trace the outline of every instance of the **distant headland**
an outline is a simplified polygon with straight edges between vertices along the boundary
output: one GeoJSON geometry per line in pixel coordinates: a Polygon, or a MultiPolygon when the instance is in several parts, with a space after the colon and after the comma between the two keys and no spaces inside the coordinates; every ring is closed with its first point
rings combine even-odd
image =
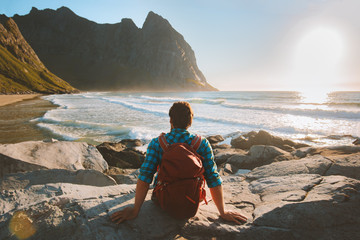
{"type": "MultiPolygon", "coordinates": [[[[70,92],[76,89],[90,91],[115,91],[119,90],[150,91],[211,91],[218,90],[209,84],[197,65],[194,51],[181,34],[176,31],[167,20],[150,11],[142,27],[138,28],[131,19],[122,19],[121,23],[111,24],[99,24],[78,16],[68,8],[62,7],[56,10],[47,9],[43,10],[32,8],[29,14],[22,16],[15,14],[11,20],[24,37],[24,41],[31,47],[43,64],[53,73],[70,84],[73,88],[62,92],[70,92]]],[[[41,92],[34,88],[31,92],[41,92]]],[[[6,72],[5,68],[0,73],[6,72]]],[[[3,14],[1,18],[7,18],[3,14]]],[[[0,47],[4,47],[3,42],[0,47]]]]}

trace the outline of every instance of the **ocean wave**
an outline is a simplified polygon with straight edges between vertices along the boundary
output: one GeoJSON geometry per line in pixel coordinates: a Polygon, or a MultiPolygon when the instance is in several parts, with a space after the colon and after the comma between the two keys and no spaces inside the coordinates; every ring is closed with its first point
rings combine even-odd
{"type": "Polygon", "coordinates": [[[226,102],[226,100],[224,99],[208,99],[196,98],[192,98],[188,100],[191,103],[198,103],[214,105],[222,104],[226,102]]]}
{"type": "Polygon", "coordinates": [[[333,106],[341,106],[355,108],[360,108],[360,103],[358,102],[329,102],[331,103],[326,103],[326,105],[333,106]]]}
{"type": "MultiPolygon", "coordinates": [[[[339,99],[335,102],[316,104],[302,103],[295,99],[277,101],[269,92],[264,96],[255,96],[249,95],[249,99],[244,100],[240,95],[223,93],[216,93],[207,95],[183,93],[177,95],[173,94],[137,93],[132,94],[116,93],[94,93],[91,92],[73,95],[50,95],[42,98],[60,106],[55,109],[48,110],[43,117],[32,120],[40,127],[49,130],[67,140],[76,140],[90,138],[95,139],[120,140],[124,138],[136,138],[149,140],[168,127],[168,109],[174,101],[187,101],[194,105],[196,110],[194,122],[192,129],[204,135],[213,134],[225,134],[237,131],[265,130],[276,135],[290,137],[296,139],[306,136],[314,137],[316,142],[323,137],[335,141],[343,141],[342,134],[359,135],[360,120],[360,109],[356,99],[339,99]]],[[[302,139],[306,141],[312,139],[302,139]]]]}
{"type": "MultiPolygon", "coordinates": [[[[360,119],[360,111],[351,109],[320,109],[321,106],[325,107],[332,106],[345,106],[347,107],[352,106],[356,107],[360,104],[356,103],[350,103],[346,104],[342,103],[318,104],[301,103],[296,105],[292,105],[295,107],[265,106],[261,106],[242,104],[230,103],[225,99],[215,99],[193,98],[179,98],[157,97],[147,96],[143,95],[139,98],[160,102],[164,102],[169,103],[176,101],[186,101],[191,103],[195,103],[213,105],[217,105],[228,108],[247,110],[252,110],[270,112],[285,114],[289,114],[299,116],[304,116],[320,118],[333,118],[356,119],[360,119]],[[297,107],[297,105],[313,105],[315,108],[310,109],[306,108],[297,107]]],[[[134,110],[149,111],[145,108],[139,107],[138,104],[142,104],[147,105],[143,102],[139,102],[136,107],[133,105],[131,106],[134,110]]],[[[120,100],[114,100],[122,103],[125,107],[130,107],[128,101],[120,100]]]]}
{"type": "Polygon", "coordinates": [[[130,128],[127,127],[120,124],[111,124],[101,123],[89,122],[77,120],[64,120],[57,118],[45,115],[44,116],[40,118],[39,118],[33,120],[39,123],[37,125],[45,124],[70,128],[75,129],[90,129],[93,131],[100,131],[104,132],[104,134],[116,135],[120,135],[127,134],[130,132],[130,128]]]}
{"type": "Polygon", "coordinates": [[[320,118],[335,118],[356,119],[360,119],[360,111],[341,110],[335,109],[330,110],[316,108],[314,109],[290,108],[289,107],[265,106],[258,106],[244,105],[227,103],[222,105],[225,107],[237,109],[248,110],[253,110],[271,112],[284,114],[288,114],[302,116],[306,116],[320,118]]]}
{"type": "MultiPolygon", "coordinates": [[[[284,132],[292,134],[304,133],[304,129],[302,129],[291,126],[274,127],[268,126],[263,123],[249,123],[248,121],[231,118],[219,117],[213,117],[210,115],[195,115],[194,120],[221,124],[226,125],[231,125],[235,126],[239,128],[258,129],[264,129],[279,132],[284,132]]],[[[164,110],[159,110],[149,109],[139,103],[132,103],[129,101],[119,99],[107,98],[103,98],[103,99],[112,103],[120,104],[123,106],[133,110],[140,111],[140,112],[153,114],[162,117],[168,117],[168,112],[164,110]]],[[[298,115],[307,115],[303,113],[309,114],[308,110],[295,109],[290,111],[286,109],[279,108],[254,107],[235,105],[228,105],[231,107],[250,110],[273,111],[282,113],[298,115]]],[[[314,131],[311,133],[323,135],[328,134],[324,131],[314,131]]],[[[329,112],[327,117],[333,117],[329,112]]],[[[319,117],[317,115],[312,117],[319,117]]]]}
{"type": "Polygon", "coordinates": [[[78,139],[79,137],[73,133],[71,132],[63,132],[65,131],[61,130],[61,126],[51,124],[47,123],[39,123],[36,125],[40,128],[45,129],[51,132],[56,135],[60,136],[61,138],[61,139],[69,141],[74,141],[78,139]]]}
{"type": "Polygon", "coordinates": [[[42,98],[45,100],[49,101],[55,105],[57,105],[61,108],[65,109],[69,109],[74,107],[75,106],[70,103],[68,98],[62,98],[62,96],[60,95],[50,95],[48,96],[43,96],[42,98]]]}
{"type": "Polygon", "coordinates": [[[137,98],[141,99],[148,100],[159,102],[170,102],[168,103],[172,102],[181,101],[186,101],[185,98],[180,98],[164,97],[156,97],[144,95],[142,95],[137,98]]]}
{"type": "Polygon", "coordinates": [[[222,98],[220,99],[214,99],[196,98],[184,98],[176,97],[178,98],[164,97],[156,97],[143,95],[138,98],[142,99],[149,100],[157,102],[164,102],[171,103],[179,101],[185,101],[191,103],[213,104],[221,104],[225,102],[227,100],[222,98]]]}
{"type": "Polygon", "coordinates": [[[167,111],[153,110],[143,107],[133,103],[131,103],[128,101],[126,101],[119,99],[110,98],[106,97],[102,97],[101,99],[110,103],[120,104],[121,105],[130,109],[138,111],[145,113],[155,114],[155,115],[163,117],[166,116],[168,116],[168,112],[167,111]]]}
{"type": "Polygon", "coordinates": [[[256,131],[262,130],[280,133],[293,134],[302,134],[306,131],[308,133],[320,135],[326,135],[327,133],[326,131],[316,130],[310,130],[308,129],[306,130],[292,126],[270,126],[265,124],[257,123],[251,123],[238,120],[231,120],[219,118],[207,117],[199,116],[201,117],[196,117],[194,118],[198,121],[209,122],[223,124],[233,126],[234,128],[243,129],[255,130],[256,131]]]}

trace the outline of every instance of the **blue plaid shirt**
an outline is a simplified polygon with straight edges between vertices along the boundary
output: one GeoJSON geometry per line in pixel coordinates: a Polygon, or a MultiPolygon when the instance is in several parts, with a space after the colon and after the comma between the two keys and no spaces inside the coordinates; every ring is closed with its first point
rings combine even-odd
{"type": "MultiPolygon", "coordinates": [[[[148,146],[145,159],[140,169],[139,179],[150,184],[152,182],[154,174],[156,173],[158,165],[160,164],[163,152],[163,151],[160,145],[158,137],[153,139],[148,146]]],[[[214,157],[212,149],[210,144],[206,138],[203,138],[199,148],[197,151],[203,158],[203,165],[205,170],[204,174],[208,187],[210,188],[218,186],[222,184],[222,179],[217,171],[217,167],[214,161],[214,157]]],[[[174,143],[182,142],[190,145],[192,141],[195,137],[195,135],[190,133],[185,129],[175,128],[165,135],[167,141],[170,145],[174,143]]]]}

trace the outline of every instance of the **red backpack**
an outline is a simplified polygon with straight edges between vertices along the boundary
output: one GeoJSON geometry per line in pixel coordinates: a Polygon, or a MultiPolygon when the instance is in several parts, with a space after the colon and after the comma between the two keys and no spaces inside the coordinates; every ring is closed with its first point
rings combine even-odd
{"type": "Polygon", "coordinates": [[[153,199],[160,204],[161,208],[167,212],[172,216],[179,219],[189,218],[195,216],[199,206],[199,204],[203,199],[207,204],[205,197],[207,196],[204,188],[205,184],[203,173],[204,173],[204,168],[202,162],[202,157],[195,151],[200,147],[201,141],[201,137],[197,136],[194,138],[190,146],[185,143],[176,143],[169,145],[165,138],[165,134],[163,132],[159,138],[160,145],[164,152],[162,157],[160,166],[158,170],[157,184],[153,191],[153,199]]]}

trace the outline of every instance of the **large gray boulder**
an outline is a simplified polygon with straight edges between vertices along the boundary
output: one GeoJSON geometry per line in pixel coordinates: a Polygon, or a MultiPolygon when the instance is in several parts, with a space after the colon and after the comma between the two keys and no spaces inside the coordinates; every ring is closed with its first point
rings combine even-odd
{"type": "MultiPolygon", "coordinates": [[[[295,158],[291,154],[276,147],[267,145],[255,145],[250,148],[249,153],[241,153],[233,154],[229,157],[228,157],[226,162],[239,169],[253,169],[260,166],[269,164],[274,162],[283,161],[289,160],[295,158]]],[[[226,155],[226,152],[221,155],[224,156],[226,155]]]]}
{"type": "Polygon", "coordinates": [[[247,154],[244,150],[231,148],[232,149],[221,149],[217,148],[213,150],[214,154],[214,159],[216,163],[218,166],[226,162],[231,157],[235,155],[245,155],[247,154]]]}
{"type": "Polygon", "coordinates": [[[255,160],[250,156],[246,154],[236,154],[228,158],[226,163],[230,164],[235,167],[239,169],[252,169],[255,164],[255,160]]]}
{"type": "Polygon", "coordinates": [[[275,158],[279,156],[283,156],[282,157],[281,159],[285,159],[288,160],[292,158],[294,158],[289,153],[274,146],[260,145],[254,145],[250,148],[249,152],[250,156],[255,159],[260,160],[274,159],[275,158]]]}
{"type": "Polygon", "coordinates": [[[97,149],[93,146],[83,142],[72,142],[60,141],[52,142],[31,141],[27,142],[24,142],[12,144],[0,144],[0,154],[4,155],[8,157],[28,163],[38,165],[50,169],[66,169],[70,170],[93,169],[102,172],[108,168],[108,164],[107,163],[97,149]]]}

